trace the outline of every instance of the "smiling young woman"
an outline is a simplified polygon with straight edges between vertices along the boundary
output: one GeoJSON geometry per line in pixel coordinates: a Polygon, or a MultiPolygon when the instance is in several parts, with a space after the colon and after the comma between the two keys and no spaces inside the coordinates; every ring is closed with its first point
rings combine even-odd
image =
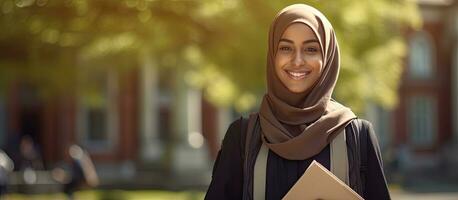
{"type": "Polygon", "coordinates": [[[228,129],[214,165],[212,180],[208,189],[205,199],[276,199],[282,199],[314,160],[324,166],[365,199],[390,199],[383,169],[381,155],[377,139],[370,122],[359,118],[348,108],[331,98],[340,71],[340,52],[335,33],[330,23],[323,14],[314,8],[303,4],[296,4],[287,7],[280,11],[272,22],[269,32],[267,63],[267,90],[262,100],[259,112],[250,115],[249,119],[241,118],[232,123],[228,129]]]}
{"type": "Polygon", "coordinates": [[[285,86],[286,88],[295,93],[306,93],[316,82],[321,75],[323,64],[323,59],[321,53],[321,49],[318,41],[312,30],[306,25],[302,23],[294,23],[287,27],[280,40],[275,58],[275,71],[280,80],[285,86]]]}

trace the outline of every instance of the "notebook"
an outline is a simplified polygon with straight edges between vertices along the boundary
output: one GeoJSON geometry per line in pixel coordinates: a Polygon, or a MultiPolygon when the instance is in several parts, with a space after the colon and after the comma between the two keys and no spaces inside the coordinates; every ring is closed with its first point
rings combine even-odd
{"type": "Polygon", "coordinates": [[[290,190],[283,198],[283,200],[343,200],[341,199],[350,200],[362,200],[364,199],[360,196],[342,181],[333,174],[319,163],[314,160],[307,169],[301,177],[290,190]]]}

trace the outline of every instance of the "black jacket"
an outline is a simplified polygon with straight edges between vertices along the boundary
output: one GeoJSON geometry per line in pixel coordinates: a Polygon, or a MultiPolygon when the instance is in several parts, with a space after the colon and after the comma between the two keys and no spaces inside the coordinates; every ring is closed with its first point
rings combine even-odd
{"type": "MultiPolygon", "coordinates": [[[[376,136],[370,122],[360,119],[354,119],[346,128],[346,132],[347,150],[349,162],[349,167],[350,187],[361,195],[366,200],[390,199],[389,193],[383,171],[382,162],[380,151],[376,136]],[[361,147],[364,142],[367,146],[361,147]],[[361,165],[361,157],[364,161],[361,165]]],[[[245,141],[247,119],[242,118],[233,122],[229,127],[226,134],[214,165],[212,179],[205,198],[209,200],[242,199],[243,195],[244,176],[243,173],[245,141]]],[[[273,152],[269,151],[266,171],[267,175],[266,180],[266,199],[271,200],[281,199],[301,176],[314,159],[330,170],[330,150],[329,145],[318,154],[308,159],[297,161],[284,159],[273,152]]]]}

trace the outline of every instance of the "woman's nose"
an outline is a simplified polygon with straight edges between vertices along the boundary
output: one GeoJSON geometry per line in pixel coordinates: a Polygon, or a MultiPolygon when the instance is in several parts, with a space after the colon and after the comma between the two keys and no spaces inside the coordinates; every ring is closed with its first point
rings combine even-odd
{"type": "Polygon", "coordinates": [[[294,55],[293,62],[294,66],[298,67],[304,65],[305,61],[304,60],[304,55],[303,57],[302,52],[298,51],[299,52],[295,52],[295,57],[294,55]]]}

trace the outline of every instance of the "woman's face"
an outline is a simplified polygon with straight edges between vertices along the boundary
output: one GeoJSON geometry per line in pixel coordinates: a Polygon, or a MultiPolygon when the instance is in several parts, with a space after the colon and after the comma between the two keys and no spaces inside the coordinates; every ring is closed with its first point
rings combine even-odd
{"type": "Polygon", "coordinates": [[[302,23],[293,23],[285,30],[279,42],[277,51],[275,57],[275,72],[282,83],[293,93],[299,93],[308,92],[321,75],[323,66],[323,60],[319,43],[313,31],[306,25],[302,23]]]}

